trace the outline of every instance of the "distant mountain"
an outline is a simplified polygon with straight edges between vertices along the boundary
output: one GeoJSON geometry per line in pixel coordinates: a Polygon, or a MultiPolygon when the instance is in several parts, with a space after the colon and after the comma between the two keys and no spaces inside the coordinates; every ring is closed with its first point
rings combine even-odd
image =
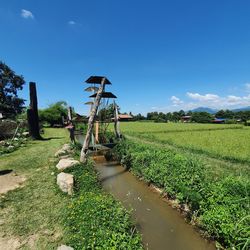
{"type": "Polygon", "coordinates": [[[214,114],[219,111],[217,110],[206,107],[199,107],[197,108],[196,108],[190,111],[195,112],[206,112],[212,114],[214,114]]]}
{"type": "MultiPolygon", "coordinates": [[[[213,109],[206,107],[200,107],[196,108],[190,111],[195,112],[206,112],[212,114],[214,114],[220,110],[213,109]]],[[[246,107],[244,107],[236,109],[235,109],[230,110],[234,112],[245,111],[250,111],[250,106],[246,107]]],[[[226,110],[225,108],[224,110],[226,110]]]]}
{"type": "Polygon", "coordinates": [[[250,111],[250,106],[246,107],[235,109],[231,110],[234,112],[245,111],[250,111]]]}

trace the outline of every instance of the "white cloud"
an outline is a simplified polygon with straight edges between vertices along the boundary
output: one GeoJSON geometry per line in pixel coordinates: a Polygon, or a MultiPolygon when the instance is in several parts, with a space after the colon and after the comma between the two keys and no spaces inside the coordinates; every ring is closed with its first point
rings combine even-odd
{"type": "Polygon", "coordinates": [[[214,94],[208,94],[202,95],[198,93],[193,93],[187,92],[187,96],[192,99],[194,100],[203,101],[214,101],[219,100],[219,96],[214,94]]]}
{"type": "Polygon", "coordinates": [[[176,106],[183,104],[182,103],[184,102],[182,101],[177,97],[176,96],[172,96],[170,99],[175,107],[176,106]]]}
{"type": "Polygon", "coordinates": [[[232,95],[224,96],[219,96],[215,94],[208,94],[202,95],[198,93],[193,93],[187,92],[187,96],[194,101],[192,102],[185,103],[185,106],[189,106],[196,107],[203,106],[218,109],[233,108],[238,107],[249,106],[250,104],[250,94],[245,96],[238,96],[232,95]]]}
{"type": "Polygon", "coordinates": [[[67,24],[71,25],[75,25],[76,23],[76,22],[72,20],[67,22],[69,23],[67,24]]]}
{"type": "Polygon", "coordinates": [[[34,19],[34,16],[32,12],[28,10],[22,9],[21,12],[21,16],[26,19],[30,19],[28,18],[33,19],[34,19]]]}

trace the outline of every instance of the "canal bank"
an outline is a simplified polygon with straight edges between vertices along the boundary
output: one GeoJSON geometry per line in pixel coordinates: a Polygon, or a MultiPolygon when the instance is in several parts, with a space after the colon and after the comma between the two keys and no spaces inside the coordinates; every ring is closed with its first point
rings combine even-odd
{"type": "Polygon", "coordinates": [[[159,250],[163,249],[194,250],[210,250],[215,249],[214,243],[209,242],[201,237],[192,226],[187,224],[179,212],[170,207],[158,194],[149,189],[145,183],[139,180],[123,167],[114,161],[106,161],[105,157],[101,155],[92,157],[95,161],[96,169],[98,171],[100,180],[104,189],[113,195],[117,200],[121,201],[128,210],[132,210],[132,216],[140,233],[141,233],[145,249],[155,249],[159,250]]]}

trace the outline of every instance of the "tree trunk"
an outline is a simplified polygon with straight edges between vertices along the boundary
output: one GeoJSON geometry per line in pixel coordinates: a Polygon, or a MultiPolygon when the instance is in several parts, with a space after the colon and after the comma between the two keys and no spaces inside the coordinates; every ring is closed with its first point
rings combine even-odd
{"type": "Polygon", "coordinates": [[[95,99],[93,107],[90,114],[88,123],[88,127],[85,139],[81,152],[80,161],[82,162],[86,162],[87,158],[87,154],[89,147],[91,136],[93,130],[95,115],[96,117],[97,112],[100,102],[102,94],[104,90],[106,78],[103,78],[102,80],[95,99]]]}
{"type": "Polygon", "coordinates": [[[27,111],[27,117],[28,121],[29,129],[30,136],[34,139],[41,139],[40,133],[38,111],[37,98],[36,85],[34,82],[30,82],[29,84],[30,98],[30,106],[28,110],[27,111]]]}

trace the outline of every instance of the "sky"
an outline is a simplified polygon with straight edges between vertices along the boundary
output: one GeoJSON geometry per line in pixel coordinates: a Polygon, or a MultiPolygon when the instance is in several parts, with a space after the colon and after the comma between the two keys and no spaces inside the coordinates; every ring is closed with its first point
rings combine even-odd
{"type": "Polygon", "coordinates": [[[245,107],[250,105],[250,0],[211,0],[207,1],[193,0],[93,0],[89,1],[83,0],[0,0],[0,59],[13,69],[18,74],[23,75],[26,81],[26,85],[19,95],[28,100],[28,82],[33,81],[37,83],[38,101],[40,108],[44,108],[57,101],[64,100],[80,114],[87,114],[90,108],[84,104],[88,99],[88,93],[83,91],[87,86],[84,82],[90,75],[98,75],[105,76],[113,83],[105,89],[114,93],[122,112],[143,113],[155,111],[165,112],[183,109],[188,110],[198,107],[208,107],[218,109],[245,107]]]}

